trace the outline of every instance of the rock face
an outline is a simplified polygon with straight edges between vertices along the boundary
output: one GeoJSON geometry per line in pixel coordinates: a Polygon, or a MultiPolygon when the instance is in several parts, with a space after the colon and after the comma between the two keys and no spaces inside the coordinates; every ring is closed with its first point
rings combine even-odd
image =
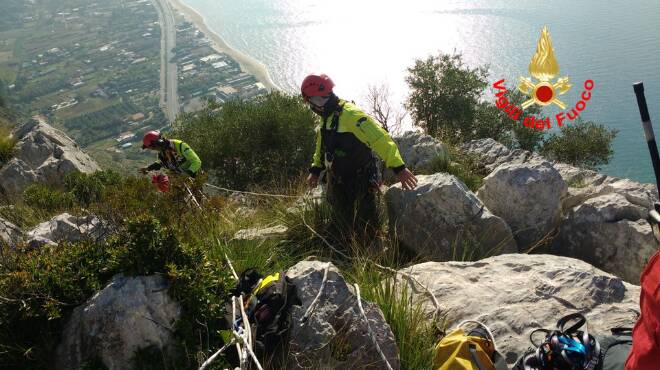
{"type": "Polygon", "coordinates": [[[18,244],[22,241],[23,237],[21,230],[15,225],[1,218],[0,219],[0,242],[4,243],[12,247],[16,246],[18,244]]]}
{"type": "MultiPolygon", "coordinates": [[[[512,254],[493,257],[476,262],[427,262],[401,270],[413,275],[433,292],[441,305],[441,315],[446,314],[450,328],[467,319],[479,320],[489,326],[495,337],[498,347],[510,364],[530,346],[529,335],[532,330],[538,328],[553,328],[560,317],[575,312],[583,312],[588,319],[590,332],[598,334],[608,334],[610,328],[623,326],[632,327],[636,320],[636,314],[639,310],[639,287],[627,283],[584,262],[574,259],[548,255],[525,255],[512,254]]],[[[413,293],[431,313],[434,306],[422,290],[415,287],[413,293]]]]}
{"type": "Polygon", "coordinates": [[[544,160],[544,158],[538,154],[519,149],[515,150],[511,150],[491,138],[487,138],[472,141],[463,145],[462,149],[474,154],[478,154],[482,159],[481,163],[490,171],[492,171],[499,166],[503,164],[518,164],[527,162],[544,160]]]}
{"type": "Polygon", "coordinates": [[[513,253],[518,251],[509,226],[501,218],[494,215],[484,205],[466,186],[453,175],[439,173],[427,176],[418,176],[418,187],[412,191],[404,191],[399,184],[390,187],[385,195],[391,227],[402,244],[422,256],[436,260],[448,260],[464,257],[470,258],[471,253],[488,254],[513,253]]]}
{"type": "Polygon", "coordinates": [[[397,145],[404,161],[409,168],[416,171],[422,171],[427,168],[435,160],[439,157],[443,157],[447,159],[449,156],[447,147],[434,138],[421,132],[412,131],[408,131],[393,138],[397,145]]]}
{"type": "Polygon", "coordinates": [[[631,283],[638,283],[641,273],[649,258],[656,251],[656,244],[651,227],[645,219],[648,209],[629,202],[626,197],[617,193],[611,193],[588,200],[571,210],[563,223],[560,233],[553,246],[552,253],[564,256],[575,257],[590,263],[631,283]]]}
{"type": "Polygon", "coordinates": [[[62,132],[45,123],[32,121],[22,126],[14,132],[17,142],[14,152],[14,157],[4,166],[0,170],[0,191],[7,195],[12,196],[22,193],[25,187],[35,182],[44,182],[54,184],[62,184],[65,174],[76,171],[90,173],[100,169],[98,165],[86,154],[81,150],[75,142],[62,132]]]}
{"type": "Polygon", "coordinates": [[[523,251],[540,240],[558,226],[561,218],[561,201],[567,190],[567,186],[558,171],[548,161],[537,161],[524,163],[501,165],[485,178],[483,185],[476,194],[490,210],[496,215],[503,218],[511,228],[513,232],[519,247],[523,251]]]}
{"type": "MultiPolygon", "coordinates": [[[[318,293],[322,280],[326,263],[317,261],[303,261],[288,269],[287,274],[296,286],[298,295],[302,302],[302,306],[293,306],[291,337],[287,365],[288,369],[318,368],[329,369],[382,369],[386,367],[370,337],[364,320],[359,312],[356,296],[352,287],[348,286],[334,265],[330,266],[326,285],[312,314],[305,324],[300,323],[302,317],[318,293]]],[[[374,331],[381,349],[394,369],[400,368],[397,346],[390,328],[377,305],[363,300],[362,303],[371,327],[374,331]]]]}
{"type": "Polygon", "coordinates": [[[272,227],[262,228],[256,228],[244,229],[240,230],[234,235],[234,239],[241,240],[263,240],[280,238],[286,236],[288,229],[285,225],[277,225],[272,227]]]}
{"type": "Polygon", "coordinates": [[[167,353],[173,340],[173,325],[180,315],[182,309],[166,295],[168,287],[164,276],[126,277],[120,274],[115,276],[109,284],[85,303],[75,309],[64,330],[61,342],[57,349],[56,369],[80,369],[85,362],[95,358],[100,359],[109,370],[135,369],[131,359],[137,349],[152,348],[167,353]]]}
{"type": "MultiPolygon", "coordinates": [[[[562,163],[552,163],[553,167],[557,170],[568,186],[568,192],[563,201],[563,209],[567,211],[591,198],[611,193],[618,193],[626,196],[630,202],[649,209],[658,198],[658,194],[653,184],[642,184],[626,179],[622,179],[601,174],[597,172],[562,163]]],[[[538,154],[522,150],[511,150],[491,138],[471,141],[462,147],[471,153],[480,155],[483,163],[488,170],[492,171],[504,164],[516,164],[543,161],[547,160],[538,154]]]]}
{"type": "Polygon", "coordinates": [[[38,247],[45,244],[56,244],[62,241],[73,242],[89,239],[96,241],[103,239],[106,235],[108,230],[99,219],[93,216],[79,217],[73,216],[67,213],[63,213],[51,219],[38,225],[26,233],[27,244],[31,247],[38,247]]]}
{"type": "MultiPolygon", "coordinates": [[[[643,184],[602,174],[563,163],[551,163],[569,188],[561,200],[562,218],[558,235],[553,244],[551,253],[583,259],[598,267],[622,277],[628,281],[636,283],[646,260],[653,254],[653,249],[656,244],[652,236],[649,225],[645,221],[654,202],[658,200],[658,193],[653,184],[643,184]]],[[[491,139],[482,139],[473,141],[465,145],[464,149],[482,156],[482,160],[489,169],[496,172],[499,168],[519,164],[532,164],[545,160],[540,155],[520,150],[512,151],[491,139]]],[[[484,200],[487,206],[495,213],[506,219],[514,230],[518,230],[514,222],[498,212],[490,201],[484,200]]],[[[508,208],[522,215],[529,213],[529,206],[514,206],[507,204],[508,208]]],[[[536,201],[539,196],[535,195],[529,201],[536,201]]]]}

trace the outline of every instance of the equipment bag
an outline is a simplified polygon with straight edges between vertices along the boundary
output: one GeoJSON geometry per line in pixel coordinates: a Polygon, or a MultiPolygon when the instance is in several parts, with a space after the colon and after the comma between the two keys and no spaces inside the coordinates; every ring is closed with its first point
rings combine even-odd
{"type": "Polygon", "coordinates": [[[457,328],[442,338],[436,346],[433,368],[437,370],[506,370],[508,369],[502,356],[497,351],[493,335],[485,325],[476,321],[462,321],[457,328]],[[479,327],[466,333],[463,328],[468,323],[476,324],[479,327]]]}
{"type": "Polygon", "coordinates": [[[629,357],[626,362],[626,370],[656,370],[660,368],[660,252],[651,258],[641,277],[640,316],[633,330],[633,336],[634,343],[629,357]]]}
{"type": "MultiPolygon", "coordinates": [[[[288,340],[288,336],[291,325],[291,305],[302,305],[301,300],[297,297],[295,285],[286,276],[285,272],[280,272],[264,277],[255,269],[247,269],[241,275],[232,295],[237,296],[243,294],[245,301],[245,311],[254,334],[255,353],[263,364],[267,363],[272,368],[278,368],[274,360],[274,355],[280,352],[281,348],[288,340]]],[[[245,325],[240,317],[231,318],[231,303],[226,306],[226,318],[227,324],[236,329],[240,326],[245,325]]],[[[226,358],[233,365],[237,366],[238,358],[231,351],[226,358]]],[[[225,331],[223,338],[226,344],[230,338],[225,331]]]]}
{"type": "Polygon", "coordinates": [[[601,345],[597,339],[588,333],[587,322],[586,318],[580,313],[576,313],[565,316],[559,320],[554,330],[536,329],[530,335],[530,340],[533,345],[517,362],[513,369],[514,370],[602,370],[601,351],[601,345]],[[538,338],[538,333],[544,334],[543,340],[539,343],[534,337],[538,338]]]}
{"type": "Polygon", "coordinates": [[[601,336],[598,338],[601,348],[601,366],[598,367],[599,370],[624,370],[626,360],[631,350],[633,344],[632,331],[630,328],[618,328],[614,329],[611,329],[612,335],[606,336],[601,336]]]}

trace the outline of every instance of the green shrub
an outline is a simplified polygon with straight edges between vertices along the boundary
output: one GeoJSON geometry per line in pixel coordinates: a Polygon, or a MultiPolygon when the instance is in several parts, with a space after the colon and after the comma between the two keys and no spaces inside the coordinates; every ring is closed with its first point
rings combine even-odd
{"type": "Polygon", "coordinates": [[[107,186],[116,186],[120,184],[121,180],[120,176],[116,173],[112,171],[101,171],[89,174],[78,172],[72,172],[66,175],[64,179],[64,187],[76,200],[82,207],[88,207],[91,203],[101,201],[105,192],[107,186]]]}
{"type": "Polygon", "coordinates": [[[66,210],[70,208],[74,205],[75,200],[72,194],[41,184],[37,184],[36,183],[28,186],[23,193],[23,201],[29,206],[41,210],[46,210],[52,212],[56,212],[62,210],[66,210]]]}
{"type": "MultiPolygon", "coordinates": [[[[181,243],[172,228],[164,226],[152,216],[145,215],[126,220],[126,225],[104,245],[87,242],[68,245],[46,246],[28,251],[2,250],[2,263],[0,267],[0,296],[4,298],[0,310],[0,364],[19,369],[47,369],[59,340],[64,321],[71,311],[103,287],[112,276],[120,272],[133,275],[165,274],[171,283],[169,293],[183,308],[182,319],[175,325],[181,356],[162,360],[179,368],[196,368],[198,355],[218,346],[219,338],[215,334],[219,326],[218,320],[222,315],[228,282],[233,283],[222,260],[209,257],[209,249],[200,244],[192,245],[181,243]]],[[[136,357],[136,361],[144,360],[142,352],[136,357]]]]}
{"type": "Polygon", "coordinates": [[[82,303],[97,290],[101,289],[106,280],[110,277],[109,262],[109,255],[105,249],[89,243],[81,243],[73,245],[45,246],[38,249],[27,251],[3,250],[3,263],[0,267],[0,295],[4,298],[0,308],[0,344],[2,348],[0,355],[0,362],[4,367],[21,369],[50,368],[53,353],[59,341],[63,320],[73,308],[82,303]]]}
{"type": "Polygon", "coordinates": [[[14,147],[17,141],[11,136],[11,130],[8,125],[3,123],[0,116],[0,166],[1,166],[8,162],[13,156],[14,147]]]}
{"type": "Polygon", "coordinates": [[[456,147],[450,145],[449,148],[450,155],[448,160],[443,156],[434,159],[426,173],[444,172],[455,176],[460,180],[471,190],[475,192],[480,188],[483,183],[483,179],[489,173],[482,164],[479,156],[463,151],[456,147]]]}
{"type": "Polygon", "coordinates": [[[315,140],[314,127],[317,121],[314,115],[299,98],[277,93],[272,93],[254,100],[226,102],[220,110],[212,104],[197,115],[183,115],[177,122],[173,135],[185,141],[197,152],[203,163],[203,168],[213,173],[216,183],[240,190],[251,186],[284,185],[297,178],[311,163],[315,140]]]}
{"type": "Polygon", "coordinates": [[[584,122],[582,119],[578,119],[575,123],[564,125],[561,129],[560,133],[551,134],[543,144],[540,151],[544,155],[552,159],[577,166],[596,170],[609,162],[613,154],[612,143],[616,136],[618,131],[614,129],[610,129],[601,124],[591,121],[584,122]]]}

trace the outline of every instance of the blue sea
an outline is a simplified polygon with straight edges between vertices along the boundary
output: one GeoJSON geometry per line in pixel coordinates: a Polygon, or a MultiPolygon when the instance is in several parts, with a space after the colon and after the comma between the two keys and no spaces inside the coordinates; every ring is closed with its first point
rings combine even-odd
{"type": "MultiPolygon", "coordinates": [[[[312,1],[308,0],[182,0],[206,18],[207,24],[229,44],[263,63],[276,83],[286,91],[297,92],[300,81],[310,72],[325,72],[334,79],[339,96],[363,102],[369,86],[388,85],[395,105],[401,104],[409,93],[404,78],[414,61],[432,54],[459,52],[469,66],[489,65],[491,83],[505,77],[508,89],[513,89],[519,76],[529,76],[528,67],[543,26],[549,28],[561,76],[568,76],[574,87],[560,98],[570,106],[578,102],[584,80],[595,80],[593,95],[582,115],[583,119],[598,121],[619,131],[614,147],[615,154],[610,164],[601,170],[605,173],[644,182],[655,182],[632,86],[635,81],[644,81],[651,115],[660,126],[660,0],[607,1],[475,0],[432,1],[428,0],[389,1],[361,0],[312,1]]],[[[550,115],[558,110],[547,108],[550,115]]]]}

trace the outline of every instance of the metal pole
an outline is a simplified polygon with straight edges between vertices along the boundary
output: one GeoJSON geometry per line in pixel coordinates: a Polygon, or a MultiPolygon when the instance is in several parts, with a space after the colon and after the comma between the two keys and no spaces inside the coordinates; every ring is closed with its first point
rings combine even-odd
{"type": "Polygon", "coordinates": [[[644,93],[644,87],[642,82],[638,82],[633,85],[640,113],[645,136],[648,146],[656,179],[656,185],[658,186],[658,190],[660,193],[660,157],[659,155],[651,121],[644,93]]]}

